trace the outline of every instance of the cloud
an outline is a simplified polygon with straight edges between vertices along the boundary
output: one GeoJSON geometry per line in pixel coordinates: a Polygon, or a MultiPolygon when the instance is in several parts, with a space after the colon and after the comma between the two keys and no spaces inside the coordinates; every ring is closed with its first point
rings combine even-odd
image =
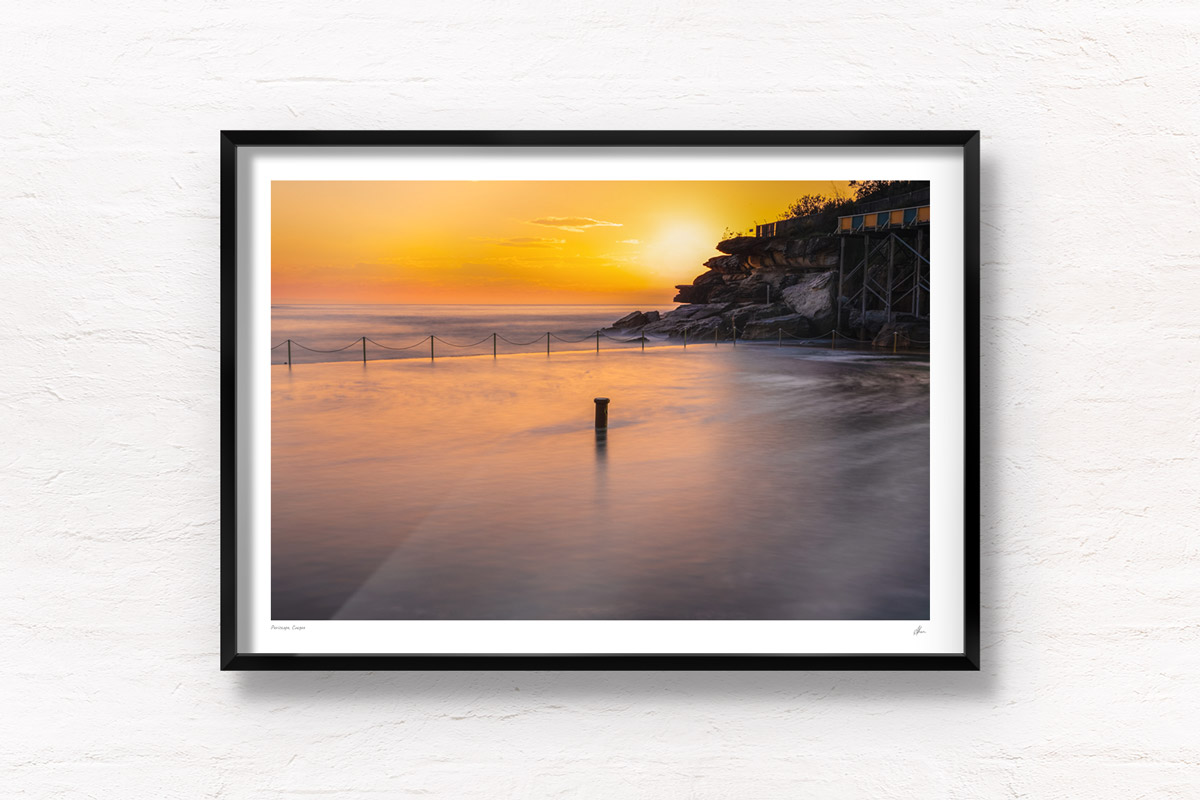
{"type": "Polygon", "coordinates": [[[589,228],[598,227],[622,227],[621,223],[604,221],[583,217],[543,217],[528,221],[532,224],[555,228],[571,232],[582,232],[589,228]]]}
{"type": "Polygon", "coordinates": [[[625,244],[641,244],[640,240],[636,239],[628,239],[626,240],[619,240],[618,243],[625,244]]]}
{"type": "Polygon", "coordinates": [[[494,240],[494,243],[500,246],[513,247],[532,247],[539,248],[556,247],[565,243],[566,240],[553,238],[537,237],[513,237],[505,239],[494,240]]]}

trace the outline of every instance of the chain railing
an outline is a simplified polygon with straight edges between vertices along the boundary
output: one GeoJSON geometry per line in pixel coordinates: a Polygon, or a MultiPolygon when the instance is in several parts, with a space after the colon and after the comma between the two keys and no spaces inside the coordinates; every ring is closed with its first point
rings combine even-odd
{"type": "MultiPolygon", "coordinates": [[[[498,333],[492,333],[477,341],[464,344],[449,341],[434,334],[429,335],[412,344],[401,346],[386,345],[364,336],[342,347],[333,349],[320,349],[311,347],[289,338],[270,348],[272,352],[286,347],[285,365],[295,365],[292,353],[293,345],[300,350],[320,354],[331,354],[344,352],[356,347],[361,347],[361,361],[369,361],[367,344],[391,352],[409,351],[428,343],[430,360],[435,360],[438,356],[435,344],[439,344],[456,349],[467,349],[480,346],[491,341],[494,359],[500,355],[498,343],[503,342],[513,347],[529,347],[544,343],[547,356],[552,353],[551,341],[556,340],[565,344],[579,344],[595,340],[595,353],[601,352],[601,341],[607,341],[622,345],[639,345],[641,351],[645,351],[647,341],[668,344],[670,340],[651,339],[642,333],[627,337],[614,336],[603,330],[598,330],[581,338],[566,338],[551,331],[528,341],[514,341],[498,333]]],[[[831,349],[837,349],[840,344],[870,345],[874,347],[887,347],[887,344],[876,344],[874,339],[859,339],[840,332],[836,328],[814,336],[799,336],[777,326],[775,347],[784,346],[784,337],[797,345],[824,346],[827,341],[831,349]]],[[[713,328],[712,336],[690,337],[685,329],[682,336],[682,347],[708,345],[732,344],[770,345],[770,338],[747,339],[739,336],[736,326],[723,335],[719,326],[713,328]]],[[[926,349],[930,342],[913,339],[893,331],[891,346],[892,353],[919,351],[926,349]]],[[[561,350],[558,352],[579,352],[579,350],[561,350]]]]}

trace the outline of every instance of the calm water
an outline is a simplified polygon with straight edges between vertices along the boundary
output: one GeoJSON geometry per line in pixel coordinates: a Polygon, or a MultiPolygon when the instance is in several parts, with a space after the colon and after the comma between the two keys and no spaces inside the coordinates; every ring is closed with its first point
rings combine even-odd
{"type": "MultiPolygon", "coordinates": [[[[403,360],[273,366],[272,370],[273,616],[279,619],[919,619],[929,616],[929,375],[927,363],[913,359],[816,349],[709,345],[522,355],[403,360]],[[602,447],[593,434],[594,396],[611,397],[611,428],[602,447]]],[[[276,320],[276,333],[336,336],[362,322],[350,318],[318,322],[286,309],[276,320]]],[[[574,320],[560,308],[558,321],[586,332],[629,311],[587,308],[574,320]]],[[[556,330],[526,310],[515,309],[499,323],[556,330]]],[[[482,332],[498,322],[453,308],[446,323],[474,319],[482,332]]],[[[435,312],[412,323],[390,308],[396,334],[413,332],[435,312]]]]}
{"type": "MultiPolygon", "coordinates": [[[[276,305],[272,307],[272,345],[291,339],[293,364],[334,361],[362,361],[361,336],[373,340],[367,344],[367,359],[430,358],[428,336],[436,335],[435,356],[493,355],[492,333],[500,334],[495,346],[499,354],[545,352],[545,333],[551,332],[551,351],[595,349],[594,333],[635,309],[625,306],[602,306],[376,305],[276,305]],[[346,347],[330,354],[311,350],[327,351],[346,347]]],[[[286,346],[271,350],[272,364],[286,364],[286,346]]],[[[631,343],[602,338],[601,348],[631,347],[631,343]]],[[[660,308],[644,307],[639,310],[670,310],[674,305],[660,308]]]]}

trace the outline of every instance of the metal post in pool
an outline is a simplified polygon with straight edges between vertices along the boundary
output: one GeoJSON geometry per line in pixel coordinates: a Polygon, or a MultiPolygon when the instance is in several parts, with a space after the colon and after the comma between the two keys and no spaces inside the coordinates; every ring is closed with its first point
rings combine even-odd
{"type": "Polygon", "coordinates": [[[366,338],[364,335],[362,338],[362,358],[364,365],[366,362],[366,338]]]}
{"type": "Polygon", "coordinates": [[[291,345],[291,341],[289,338],[287,341],[287,351],[288,355],[287,360],[288,365],[290,368],[292,364],[291,345]]]}
{"type": "Polygon", "coordinates": [[[546,348],[547,356],[551,355],[550,354],[550,339],[551,335],[550,332],[547,332],[546,337],[546,348]]]}
{"type": "Polygon", "coordinates": [[[594,398],[595,406],[595,440],[598,454],[601,454],[606,449],[607,439],[607,431],[608,409],[609,398],[601,397],[594,398]]]}
{"type": "Polygon", "coordinates": [[[611,400],[606,397],[594,397],[595,409],[595,428],[598,433],[607,430],[608,424],[608,406],[611,400]]]}
{"type": "Polygon", "coordinates": [[[431,362],[434,361],[434,336],[430,334],[430,342],[431,362]]]}
{"type": "Polygon", "coordinates": [[[497,334],[493,332],[493,352],[494,360],[497,356],[497,344],[496,342],[497,338],[497,334]]]}

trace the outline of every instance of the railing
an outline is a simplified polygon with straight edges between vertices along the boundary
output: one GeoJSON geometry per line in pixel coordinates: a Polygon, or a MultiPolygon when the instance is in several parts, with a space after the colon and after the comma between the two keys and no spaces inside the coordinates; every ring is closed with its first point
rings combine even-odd
{"type": "MultiPolygon", "coordinates": [[[[364,336],[342,347],[334,349],[321,349],[309,347],[289,338],[271,348],[271,353],[286,347],[286,360],[281,364],[294,366],[293,348],[317,354],[333,354],[361,348],[361,362],[368,362],[367,344],[391,352],[410,351],[428,343],[430,361],[435,360],[438,355],[436,348],[437,343],[456,349],[470,349],[491,342],[493,358],[499,358],[499,341],[515,347],[526,347],[544,344],[547,357],[552,353],[551,340],[573,345],[595,340],[595,353],[601,353],[601,340],[625,344],[639,344],[641,352],[645,351],[647,341],[663,341],[649,339],[643,333],[631,338],[618,338],[599,330],[581,338],[568,339],[551,332],[526,342],[513,341],[497,333],[493,333],[477,341],[466,344],[455,343],[434,335],[427,336],[412,344],[400,347],[383,344],[364,336]]],[[[872,339],[857,339],[833,329],[817,336],[800,337],[777,326],[775,347],[783,347],[785,335],[791,344],[802,345],[824,344],[827,338],[831,349],[837,349],[839,342],[876,345],[872,339]]],[[[682,347],[708,345],[717,346],[721,343],[770,344],[770,339],[747,339],[743,336],[739,339],[737,328],[735,324],[728,334],[723,335],[719,328],[714,328],[712,337],[689,338],[685,330],[682,339],[682,347]]],[[[910,345],[928,345],[929,341],[920,341],[905,337],[905,350],[911,350],[910,345]]],[[[892,351],[899,352],[901,333],[893,334],[892,351]]],[[[579,352],[579,350],[561,350],[558,352],[579,352]]]]}
{"type": "Polygon", "coordinates": [[[755,235],[758,238],[765,238],[788,235],[803,227],[803,223],[807,222],[808,216],[790,218],[756,226],[755,235]]]}
{"type": "MultiPolygon", "coordinates": [[[[864,202],[856,202],[852,204],[854,210],[849,213],[838,213],[835,219],[864,215],[878,212],[930,205],[930,191],[928,187],[864,202]]],[[[832,212],[827,210],[799,217],[792,217],[756,226],[755,237],[759,238],[783,236],[812,225],[811,220],[832,212]]],[[[839,223],[835,233],[842,230],[839,223]]]]}

